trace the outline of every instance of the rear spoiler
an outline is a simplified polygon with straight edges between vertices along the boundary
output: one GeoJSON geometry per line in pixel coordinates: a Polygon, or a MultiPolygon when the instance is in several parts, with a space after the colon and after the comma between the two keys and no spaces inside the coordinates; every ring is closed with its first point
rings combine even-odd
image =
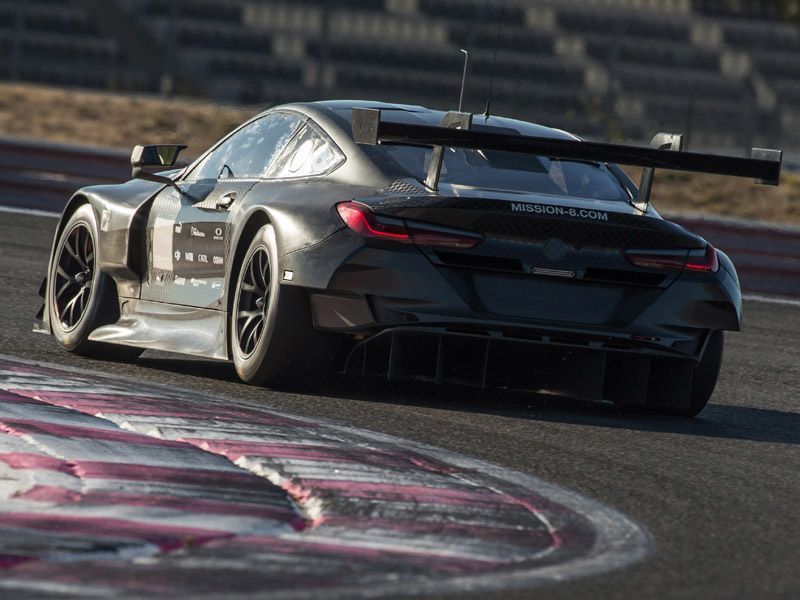
{"type": "MultiPolygon", "coordinates": [[[[783,151],[753,148],[751,158],[743,158],[681,151],[682,137],[659,133],[653,140],[654,147],[646,147],[548,138],[484,131],[471,131],[472,115],[468,113],[447,113],[440,126],[392,123],[381,120],[381,110],[354,107],[352,117],[353,136],[356,143],[376,145],[380,143],[429,147],[437,149],[431,162],[426,185],[433,190],[437,189],[442,153],[439,148],[449,147],[516,152],[551,157],[609,163],[617,163],[651,169],[661,168],[665,169],[753,178],[758,184],[779,185],[783,151]]],[[[653,171],[649,171],[649,181],[635,204],[646,211],[653,171]]]]}

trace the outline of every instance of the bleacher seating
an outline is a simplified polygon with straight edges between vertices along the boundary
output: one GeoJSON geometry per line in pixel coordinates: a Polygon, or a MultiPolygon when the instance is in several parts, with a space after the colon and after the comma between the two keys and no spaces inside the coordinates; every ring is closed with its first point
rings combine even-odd
{"type": "Polygon", "coordinates": [[[582,34],[603,34],[609,37],[622,37],[626,39],[639,38],[648,40],[659,39],[681,42],[687,42],[690,34],[690,24],[683,20],[672,20],[661,16],[654,18],[647,13],[630,13],[587,10],[570,8],[558,12],[557,24],[566,31],[582,34]]]}
{"type": "Polygon", "coordinates": [[[136,44],[119,44],[96,14],[82,6],[90,0],[0,0],[0,76],[94,87],[158,90],[160,80],[185,79],[184,92],[228,101],[270,104],[293,99],[359,97],[417,103],[452,109],[459,94],[463,61],[459,48],[470,50],[470,71],[465,103],[470,110],[482,110],[491,84],[495,112],[542,121],[587,136],[621,135],[645,140],[658,129],[690,129],[693,146],[742,145],[761,135],[763,143],[779,145],[786,139],[800,146],[800,135],[783,131],[782,124],[800,119],[800,27],[783,22],[775,2],[761,0],[365,0],[108,0],[108,7],[149,36],[138,47],[155,45],[156,66],[146,73],[135,66],[136,44]],[[496,64],[494,60],[498,19],[502,22],[496,64]]]}
{"type": "Polygon", "coordinates": [[[776,2],[767,0],[741,0],[734,2],[727,0],[692,0],[693,8],[697,14],[712,17],[721,17],[752,20],[779,20],[780,12],[776,2]]]}
{"type": "Polygon", "coordinates": [[[725,43],[733,47],[748,51],[762,51],[767,49],[800,52],[800,30],[796,27],[783,23],[759,22],[721,21],[719,23],[723,32],[725,43]]]}

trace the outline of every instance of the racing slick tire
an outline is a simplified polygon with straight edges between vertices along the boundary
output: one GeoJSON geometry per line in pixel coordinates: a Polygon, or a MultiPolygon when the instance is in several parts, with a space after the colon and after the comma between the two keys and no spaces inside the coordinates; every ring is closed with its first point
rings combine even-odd
{"type": "Polygon", "coordinates": [[[680,416],[693,417],[700,413],[706,406],[712,395],[717,383],[722,363],[724,348],[724,331],[714,331],[710,333],[709,338],[700,361],[694,370],[689,408],[674,409],[674,414],[680,416]]]}
{"type": "MultiPolygon", "coordinates": [[[[650,414],[667,415],[685,417],[693,417],[697,415],[705,408],[711,397],[716,386],[722,363],[724,344],[724,331],[711,331],[700,360],[691,371],[692,380],[687,401],[683,402],[677,402],[673,405],[667,404],[627,404],[623,401],[614,401],[621,410],[650,414]]],[[[652,369],[659,369],[659,365],[654,365],[652,369]]]]}
{"type": "Polygon", "coordinates": [[[716,385],[722,364],[724,341],[724,331],[714,331],[710,334],[701,358],[694,368],[692,376],[692,382],[688,405],[678,406],[666,406],[648,407],[647,413],[655,414],[661,414],[684,417],[693,417],[699,414],[706,406],[712,395],[716,385]]]}
{"type": "Polygon", "coordinates": [[[90,341],[89,336],[96,328],[115,322],[119,316],[119,308],[114,282],[110,277],[99,270],[98,228],[94,211],[87,203],[77,209],[67,221],[57,242],[48,278],[46,303],[53,336],[65,350],[80,355],[113,360],[134,360],[142,353],[143,349],[90,341]]]}
{"type": "Polygon", "coordinates": [[[271,225],[264,225],[254,236],[242,258],[236,279],[235,293],[230,314],[230,348],[236,371],[241,380],[252,385],[281,386],[312,383],[327,371],[329,366],[326,338],[313,328],[308,294],[303,288],[281,285],[275,234],[271,225]]]}

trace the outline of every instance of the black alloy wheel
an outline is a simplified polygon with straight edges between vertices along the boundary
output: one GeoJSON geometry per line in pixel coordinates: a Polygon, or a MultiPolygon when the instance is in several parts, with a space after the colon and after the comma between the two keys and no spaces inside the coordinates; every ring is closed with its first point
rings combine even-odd
{"type": "Polygon", "coordinates": [[[95,265],[95,245],[92,233],[85,223],[79,222],[69,231],[60,249],[55,271],[54,286],[54,307],[56,316],[65,331],[73,330],[84,316],[91,296],[95,265]]]}
{"type": "Polygon", "coordinates": [[[260,246],[250,257],[245,266],[236,308],[236,336],[239,349],[245,358],[251,356],[257,347],[264,332],[266,307],[268,306],[270,293],[270,264],[266,248],[260,246]]]}

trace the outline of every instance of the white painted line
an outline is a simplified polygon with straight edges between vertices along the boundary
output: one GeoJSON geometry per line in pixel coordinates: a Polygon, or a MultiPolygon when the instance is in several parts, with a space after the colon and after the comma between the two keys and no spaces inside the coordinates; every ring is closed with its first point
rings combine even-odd
{"type": "Polygon", "coordinates": [[[800,299],[793,299],[780,297],[766,296],[755,294],[744,294],[742,297],[743,300],[764,303],[791,306],[796,306],[800,307],[800,299]]]}
{"type": "Polygon", "coordinates": [[[0,212],[16,214],[22,214],[32,216],[51,218],[59,218],[61,213],[55,212],[32,209],[17,207],[0,206],[0,212]]]}

